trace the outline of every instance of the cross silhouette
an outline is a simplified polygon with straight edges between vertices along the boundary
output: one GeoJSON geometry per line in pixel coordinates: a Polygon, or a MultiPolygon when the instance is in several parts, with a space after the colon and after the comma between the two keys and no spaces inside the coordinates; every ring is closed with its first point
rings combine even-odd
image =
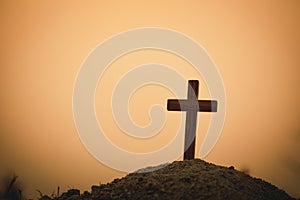
{"type": "Polygon", "coordinates": [[[199,81],[197,80],[189,80],[188,91],[188,97],[186,100],[180,99],[168,99],[167,106],[167,110],[170,111],[186,111],[186,118],[185,135],[185,139],[184,150],[185,148],[184,156],[184,160],[194,159],[195,151],[195,137],[197,121],[197,112],[217,112],[217,101],[213,100],[198,100],[199,81]]]}

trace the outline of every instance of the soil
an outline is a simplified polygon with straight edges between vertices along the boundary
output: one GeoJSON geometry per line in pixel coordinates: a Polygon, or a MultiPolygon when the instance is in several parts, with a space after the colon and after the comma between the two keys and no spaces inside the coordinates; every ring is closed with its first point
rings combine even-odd
{"type": "Polygon", "coordinates": [[[128,199],[132,200],[141,199],[180,200],[193,200],[197,199],[214,200],[228,199],[235,200],[244,200],[248,199],[263,200],[283,200],[294,199],[282,190],[271,184],[260,179],[254,178],[242,172],[235,170],[234,167],[225,167],[212,164],[199,159],[194,160],[176,161],[152,172],[153,168],[145,173],[132,173],[121,179],[116,179],[110,183],[91,187],[91,192],[85,192],[81,195],[79,190],[73,189],[64,193],[59,197],[51,198],[47,196],[42,197],[41,200],[48,200],[52,199],[59,200],[105,200],[128,199]]]}

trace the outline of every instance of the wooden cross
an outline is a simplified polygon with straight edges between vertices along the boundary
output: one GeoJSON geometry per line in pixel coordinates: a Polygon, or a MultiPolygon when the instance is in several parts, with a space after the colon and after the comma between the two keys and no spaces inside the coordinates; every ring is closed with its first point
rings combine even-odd
{"type": "Polygon", "coordinates": [[[185,144],[184,149],[186,150],[184,153],[184,160],[194,159],[195,151],[195,137],[197,121],[197,112],[217,112],[217,101],[213,100],[198,100],[199,81],[197,80],[189,80],[188,94],[188,98],[187,100],[177,99],[169,99],[167,103],[167,110],[170,111],[186,111],[186,115],[185,138],[185,144]]]}

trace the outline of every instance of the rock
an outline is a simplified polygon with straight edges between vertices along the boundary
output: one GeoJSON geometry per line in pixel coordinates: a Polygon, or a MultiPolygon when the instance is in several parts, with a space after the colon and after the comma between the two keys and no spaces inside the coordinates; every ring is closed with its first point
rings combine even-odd
{"type": "Polygon", "coordinates": [[[80,196],[80,190],[76,189],[72,189],[68,190],[69,191],[63,193],[61,196],[60,198],[59,196],[59,200],[67,200],[76,199],[76,197],[74,199],[74,195],[75,196],[80,196]]]}
{"type": "Polygon", "coordinates": [[[145,173],[152,172],[165,167],[169,165],[171,163],[166,163],[156,166],[151,166],[144,168],[138,170],[132,173],[145,173]]]}

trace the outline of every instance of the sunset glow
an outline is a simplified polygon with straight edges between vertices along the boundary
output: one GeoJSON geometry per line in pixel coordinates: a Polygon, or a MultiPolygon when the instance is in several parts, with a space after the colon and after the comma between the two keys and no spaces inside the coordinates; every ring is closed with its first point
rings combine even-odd
{"type": "MultiPolygon", "coordinates": [[[[175,30],[191,37],[205,49],[218,68],[223,80],[227,98],[226,118],[224,128],[216,146],[204,160],[220,165],[233,166],[240,170],[247,170],[252,176],[259,177],[285,190],[294,197],[300,198],[300,104],[299,86],[300,82],[300,25],[300,1],[265,1],[261,2],[219,1],[154,1],[149,2],[135,1],[4,1],[0,2],[1,50],[1,58],[0,89],[1,93],[0,136],[0,177],[12,172],[16,173],[26,195],[31,198],[37,197],[36,189],[50,195],[59,185],[62,191],[72,188],[90,190],[91,185],[109,182],[116,178],[123,177],[126,173],[114,170],[97,161],[85,148],[78,135],[73,118],[72,99],[74,84],[80,67],[92,50],[103,41],[121,32],[141,27],[159,27],[175,30]]],[[[199,98],[210,99],[210,93],[202,78],[188,62],[171,53],[155,50],[141,50],[124,55],[114,62],[105,73],[96,90],[95,101],[97,116],[111,142],[128,151],[143,153],[156,150],[162,147],[173,138],[177,131],[182,113],[166,112],[166,99],[175,98],[171,91],[158,85],[149,85],[141,88],[134,93],[129,104],[129,111],[134,122],[140,125],[146,125],[151,121],[148,114],[149,108],[154,104],[165,106],[166,116],[166,123],[160,133],[148,140],[140,140],[123,134],[113,120],[110,103],[113,88],[122,75],[137,66],[146,63],[160,63],[171,67],[181,73],[187,80],[194,79],[200,80],[199,98]]],[[[201,113],[198,125],[196,147],[198,153],[211,119],[211,114],[201,113]]]]}

